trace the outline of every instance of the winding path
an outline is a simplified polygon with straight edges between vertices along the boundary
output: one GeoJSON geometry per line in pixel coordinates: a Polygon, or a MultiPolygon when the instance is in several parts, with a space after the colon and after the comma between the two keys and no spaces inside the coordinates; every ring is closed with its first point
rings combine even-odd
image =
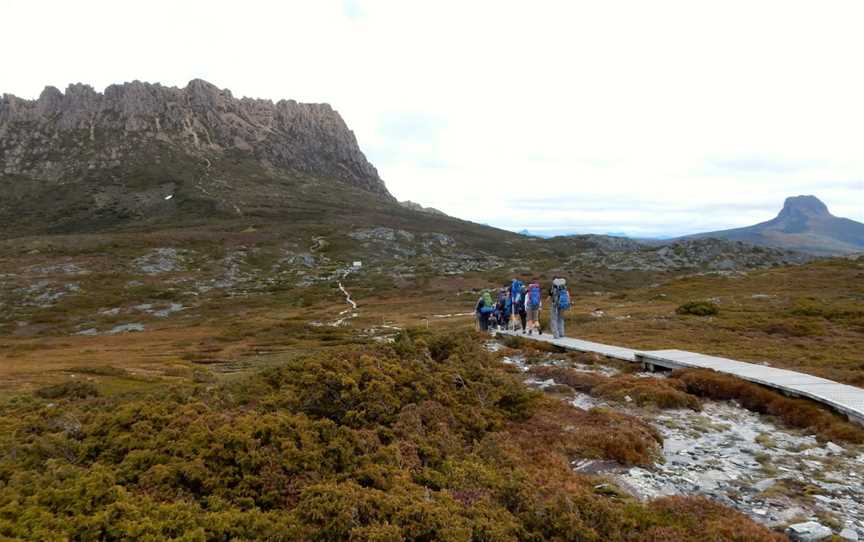
{"type": "Polygon", "coordinates": [[[779,390],[786,395],[811,399],[824,404],[847,416],[851,421],[864,425],[864,389],[793,371],[679,350],[641,351],[571,338],[556,339],[549,334],[527,335],[511,331],[498,331],[497,334],[517,336],[524,339],[542,341],[570,350],[595,353],[621,360],[641,363],[651,371],[657,366],[671,369],[686,368],[702,368],[732,375],[742,379],[779,390]]]}
{"type": "Polygon", "coordinates": [[[341,282],[337,282],[338,287],[345,297],[347,303],[351,305],[351,307],[340,312],[338,319],[329,325],[332,327],[339,327],[347,320],[357,317],[359,315],[357,303],[352,299],[350,294],[344,287],[341,282]]]}

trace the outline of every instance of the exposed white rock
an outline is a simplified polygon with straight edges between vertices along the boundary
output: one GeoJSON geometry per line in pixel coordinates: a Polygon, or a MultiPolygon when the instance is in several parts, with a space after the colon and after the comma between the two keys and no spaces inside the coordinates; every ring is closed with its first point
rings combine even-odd
{"type": "Polygon", "coordinates": [[[831,529],[815,521],[807,521],[809,522],[800,523],[788,526],[787,533],[793,540],[801,542],[813,542],[825,539],[833,534],[831,529]]]}

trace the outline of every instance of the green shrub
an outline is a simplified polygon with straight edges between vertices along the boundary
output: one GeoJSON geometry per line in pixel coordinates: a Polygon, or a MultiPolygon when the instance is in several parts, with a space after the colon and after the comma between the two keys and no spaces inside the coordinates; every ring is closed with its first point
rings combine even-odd
{"type": "Polygon", "coordinates": [[[680,306],[676,309],[676,313],[680,315],[707,316],[714,316],[719,314],[720,309],[716,304],[706,301],[691,301],[680,306]]]}
{"type": "Polygon", "coordinates": [[[77,381],[73,381],[41,388],[35,391],[35,395],[42,398],[49,399],[69,398],[70,399],[80,399],[98,396],[98,391],[92,383],[77,381]]]}
{"type": "MultiPolygon", "coordinates": [[[[569,464],[574,457],[597,457],[648,466],[658,449],[659,436],[644,420],[603,410],[586,412],[531,392],[484,349],[476,334],[401,338],[402,346],[343,347],[284,361],[281,366],[216,385],[181,384],[148,392],[67,403],[62,409],[46,409],[41,401],[10,402],[0,413],[0,538],[35,540],[308,540],[312,541],[617,540],[703,540],[703,526],[713,526],[712,540],[721,528],[744,532],[747,540],[770,542],[779,538],[717,504],[712,508],[683,498],[664,507],[598,496],[593,481],[575,475],[569,464]]],[[[77,382],[55,387],[59,394],[90,393],[77,382]]]]}

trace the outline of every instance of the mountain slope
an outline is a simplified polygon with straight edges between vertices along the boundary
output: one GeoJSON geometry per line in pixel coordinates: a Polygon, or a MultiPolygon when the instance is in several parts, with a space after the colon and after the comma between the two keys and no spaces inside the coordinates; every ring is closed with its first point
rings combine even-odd
{"type": "Polygon", "coordinates": [[[864,224],[845,218],[833,216],[825,204],[814,196],[787,197],[783,208],[776,218],[748,227],[697,234],[684,239],[716,238],[747,242],[758,245],[788,249],[820,255],[837,255],[864,251],[864,224]]]}
{"type": "Polygon", "coordinates": [[[148,224],[278,212],[280,202],[321,186],[360,190],[383,202],[395,202],[375,169],[366,159],[341,116],[328,105],[234,98],[231,92],[197,79],[181,89],[137,82],[109,86],[102,94],[83,84],[70,85],[65,94],[48,86],[37,100],[25,100],[6,94],[0,101],[0,221],[6,232],[32,233],[82,231],[137,223],[148,224]]]}

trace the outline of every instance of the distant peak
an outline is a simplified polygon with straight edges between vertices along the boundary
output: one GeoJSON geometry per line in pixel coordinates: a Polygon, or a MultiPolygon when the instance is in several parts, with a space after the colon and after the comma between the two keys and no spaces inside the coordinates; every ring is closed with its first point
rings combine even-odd
{"type": "Polygon", "coordinates": [[[812,195],[798,195],[800,196],[790,197],[786,199],[782,210],[779,216],[787,216],[795,214],[804,214],[810,216],[831,216],[828,207],[819,199],[812,195]]]}

